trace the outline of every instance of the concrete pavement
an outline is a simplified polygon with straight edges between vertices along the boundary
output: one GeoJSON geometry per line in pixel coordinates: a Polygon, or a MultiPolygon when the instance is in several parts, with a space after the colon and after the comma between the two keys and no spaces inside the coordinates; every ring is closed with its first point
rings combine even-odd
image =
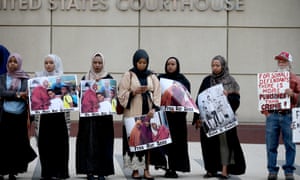
{"type": "MultiPolygon", "coordinates": [[[[236,176],[231,176],[230,180],[231,179],[236,180],[262,180],[267,179],[266,159],[265,144],[242,144],[243,149],[246,161],[247,167],[246,173],[244,175],[236,176]]],[[[179,177],[178,179],[202,179],[205,172],[203,165],[203,162],[201,152],[200,142],[189,142],[189,146],[191,169],[191,173],[178,173],[179,177]]],[[[123,164],[122,157],[122,140],[119,138],[115,138],[115,154],[114,158],[115,164],[115,174],[106,178],[109,180],[122,180],[131,179],[131,171],[127,169],[123,169],[122,164],[123,164]]],[[[40,175],[40,168],[39,159],[37,158],[29,164],[28,172],[18,175],[18,180],[39,179],[40,175]]],[[[85,175],[76,175],[75,170],[75,146],[76,138],[71,136],[70,141],[70,162],[69,160],[70,178],[68,178],[72,180],[76,180],[85,179],[85,175]]],[[[161,179],[168,179],[163,177],[165,171],[161,170],[155,170],[153,166],[150,167],[151,174],[158,180],[161,179]]],[[[281,144],[278,151],[278,164],[281,165],[284,163],[284,148],[282,144],[281,144]]],[[[300,155],[297,155],[295,163],[296,167],[295,175],[295,179],[300,179],[300,155]]],[[[34,149],[38,152],[37,149],[35,138],[31,138],[31,143],[34,149]]],[[[284,180],[284,175],[282,169],[280,169],[278,180],[284,180]]],[[[298,143],[297,148],[297,152],[300,152],[300,146],[298,143]]],[[[212,180],[218,178],[211,178],[212,180]]]]}

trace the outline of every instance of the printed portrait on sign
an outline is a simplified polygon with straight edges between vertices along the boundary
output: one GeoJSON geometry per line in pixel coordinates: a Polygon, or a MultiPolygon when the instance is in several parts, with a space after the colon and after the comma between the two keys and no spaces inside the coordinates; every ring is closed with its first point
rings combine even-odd
{"type": "Polygon", "coordinates": [[[90,116],[94,116],[114,114],[116,113],[116,80],[110,79],[103,79],[99,81],[86,80],[82,80],[80,83],[81,87],[81,92],[82,96],[80,97],[81,101],[80,115],[81,117],[90,116]]]}
{"type": "Polygon", "coordinates": [[[53,76],[41,77],[33,78],[29,79],[28,84],[29,100],[30,114],[39,114],[59,112],[74,111],[78,110],[78,99],[77,83],[77,79],[76,75],[64,75],[60,76],[53,76]]]}

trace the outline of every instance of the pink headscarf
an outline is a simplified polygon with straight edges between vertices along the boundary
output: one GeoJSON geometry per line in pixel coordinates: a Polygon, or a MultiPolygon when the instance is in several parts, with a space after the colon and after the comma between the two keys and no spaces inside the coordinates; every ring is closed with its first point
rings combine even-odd
{"type": "Polygon", "coordinates": [[[7,75],[11,76],[12,78],[12,83],[10,89],[15,90],[17,89],[19,84],[21,80],[19,79],[29,79],[29,75],[21,69],[22,65],[22,59],[20,55],[16,53],[12,53],[8,58],[7,64],[6,65],[7,71],[7,75]],[[17,61],[18,65],[17,70],[15,71],[10,71],[8,67],[8,63],[10,59],[10,58],[14,57],[15,57],[17,61]]]}

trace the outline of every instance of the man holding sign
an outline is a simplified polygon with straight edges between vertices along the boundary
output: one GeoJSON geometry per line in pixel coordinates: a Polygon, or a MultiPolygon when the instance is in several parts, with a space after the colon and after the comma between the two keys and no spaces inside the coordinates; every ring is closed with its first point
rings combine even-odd
{"type": "MultiPolygon", "coordinates": [[[[289,87],[281,86],[283,87],[277,87],[278,90],[273,92],[271,87],[266,85],[270,83],[264,83],[266,89],[270,88],[270,91],[265,90],[265,92],[263,95],[259,93],[259,102],[267,98],[269,103],[260,109],[262,113],[266,116],[266,137],[267,159],[267,166],[269,173],[268,180],[276,180],[279,169],[277,165],[277,150],[279,143],[280,132],[282,135],[286,152],[286,161],[282,168],[283,168],[286,180],[293,180],[294,178],[293,174],[295,169],[294,163],[295,159],[296,149],[295,145],[292,141],[292,131],[291,127],[292,119],[291,109],[296,106],[298,97],[300,90],[300,82],[299,78],[293,73],[291,71],[292,56],[287,52],[282,52],[274,58],[277,62],[278,68],[276,72],[279,73],[272,74],[271,78],[266,77],[265,80],[270,81],[276,83],[275,79],[278,79],[284,81],[284,77],[289,77],[289,87]],[[281,100],[287,97],[289,101],[283,101],[287,103],[282,103],[281,100]],[[277,106],[271,103],[277,101],[278,101],[277,106]],[[267,108],[268,106],[273,108],[267,108]]],[[[259,81],[258,86],[263,85],[259,81]]],[[[262,89],[259,86],[258,89],[262,89]]]]}

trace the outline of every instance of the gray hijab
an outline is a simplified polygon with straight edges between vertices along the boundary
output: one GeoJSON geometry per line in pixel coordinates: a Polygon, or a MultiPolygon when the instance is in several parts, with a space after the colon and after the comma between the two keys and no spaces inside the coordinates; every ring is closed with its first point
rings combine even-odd
{"type": "Polygon", "coordinates": [[[226,90],[229,93],[234,93],[232,92],[239,93],[240,88],[238,84],[234,78],[230,75],[228,66],[226,62],[225,58],[219,55],[217,56],[216,56],[212,59],[212,63],[214,60],[218,60],[221,64],[222,69],[221,73],[217,74],[212,73],[211,76],[211,86],[216,85],[222,83],[225,91],[226,90]]]}

